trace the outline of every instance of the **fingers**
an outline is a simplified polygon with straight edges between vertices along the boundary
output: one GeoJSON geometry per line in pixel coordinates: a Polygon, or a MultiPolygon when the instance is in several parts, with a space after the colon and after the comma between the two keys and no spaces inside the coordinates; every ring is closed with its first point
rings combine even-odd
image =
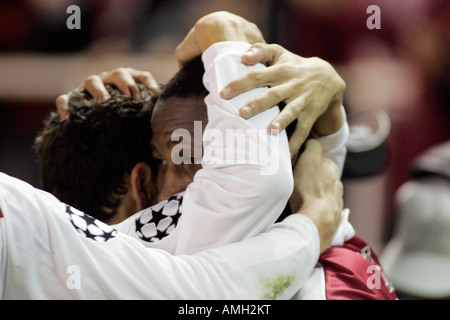
{"type": "Polygon", "coordinates": [[[229,99],[249,90],[254,88],[273,84],[274,82],[278,82],[286,77],[283,73],[284,70],[275,65],[280,59],[283,54],[288,51],[278,45],[272,44],[256,43],[249,48],[249,49],[241,58],[242,63],[249,65],[254,65],[258,63],[262,63],[268,66],[270,65],[272,69],[261,69],[253,70],[228,84],[221,92],[222,98],[229,99]]]}
{"type": "Polygon", "coordinates": [[[284,70],[278,66],[272,65],[277,62],[284,49],[277,45],[272,45],[257,43],[250,47],[250,48],[241,58],[241,60],[244,64],[253,65],[260,63],[273,66],[269,69],[260,69],[252,70],[227,84],[221,91],[221,97],[225,99],[230,99],[242,93],[258,87],[273,85],[281,80],[287,78],[284,74],[284,70]]]}
{"type": "Polygon", "coordinates": [[[304,163],[309,162],[314,164],[318,164],[322,163],[323,159],[322,148],[320,144],[317,140],[313,139],[309,139],[306,143],[305,145],[305,149],[301,155],[300,157],[300,161],[304,163]]]}
{"type": "Polygon", "coordinates": [[[56,100],[56,104],[57,110],[59,114],[61,120],[63,120],[67,118],[69,114],[68,103],[69,99],[69,95],[67,94],[59,96],[56,100]]]}
{"type": "Polygon", "coordinates": [[[308,139],[305,144],[305,149],[300,155],[298,163],[300,167],[304,167],[315,168],[314,170],[320,170],[320,172],[315,172],[314,177],[321,180],[320,176],[327,176],[334,181],[340,182],[340,171],[337,165],[330,159],[324,156],[322,147],[318,140],[314,139],[308,139]]]}
{"type": "MultiPolygon", "coordinates": [[[[221,97],[225,99],[231,98],[238,94],[251,90],[258,87],[268,87],[270,88],[253,99],[247,102],[247,104],[240,109],[241,116],[245,118],[249,118],[273,107],[282,102],[290,103],[299,96],[302,96],[301,85],[297,79],[290,75],[287,65],[280,65],[267,68],[251,70],[228,84],[221,92],[221,97]]],[[[281,130],[286,129],[284,128],[298,116],[294,116],[288,123],[284,123],[286,119],[280,118],[281,130]]],[[[288,109],[292,108],[299,103],[291,105],[288,109]]],[[[288,117],[287,111],[282,117],[288,117]]]]}
{"type": "Polygon", "coordinates": [[[95,100],[99,102],[109,99],[110,96],[105,86],[107,84],[115,85],[124,95],[131,96],[137,99],[141,97],[140,91],[138,86],[138,82],[143,85],[152,92],[157,95],[162,91],[150,72],[136,70],[132,68],[119,68],[109,72],[104,72],[98,75],[93,75],[88,77],[79,88],[81,90],[87,90],[95,100]]]}
{"type": "Polygon", "coordinates": [[[265,69],[254,69],[240,76],[236,79],[227,84],[221,91],[220,94],[223,99],[230,99],[240,94],[255,88],[262,87],[270,84],[273,79],[270,78],[271,74],[265,69]]]}
{"type": "Polygon", "coordinates": [[[288,82],[282,83],[288,72],[285,65],[273,66],[271,70],[268,68],[258,70],[254,70],[248,73],[241,78],[231,82],[228,86],[233,92],[237,92],[249,90],[256,86],[260,86],[269,84],[273,86],[255,98],[249,101],[240,110],[240,115],[247,119],[268,109],[282,102],[286,102],[286,105],[269,126],[269,130],[272,134],[276,134],[282,131],[295,120],[298,120],[296,127],[289,141],[291,153],[296,155],[301,146],[307,138],[314,124],[322,109],[316,107],[316,99],[313,99],[316,91],[306,90],[305,84],[300,80],[295,79],[288,82]],[[251,79],[251,81],[242,81],[242,79],[251,79]]]}
{"type": "MultiPolygon", "coordinates": [[[[279,45],[256,43],[241,57],[243,63],[251,65],[258,63],[263,63],[269,66],[268,68],[256,69],[252,70],[226,85],[221,92],[221,97],[225,99],[230,99],[242,93],[258,87],[262,87],[266,86],[270,88],[251,101],[241,108],[240,115],[245,118],[248,118],[273,107],[284,101],[287,105],[277,118],[271,123],[269,128],[272,133],[280,132],[285,129],[288,125],[298,118],[301,111],[306,108],[309,103],[310,97],[310,91],[305,91],[304,88],[307,83],[303,75],[305,72],[301,68],[301,62],[303,58],[291,53],[279,45]]],[[[298,134],[303,132],[303,126],[297,129],[298,134]]],[[[308,134],[303,134],[303,140],[299,142],[300,146],[308,134]]]]}
{"type": "Polygon", "coordinates": [[[141,71],[130,68],[127,68],[133,78],[136,82],[141,84],[150,91],[157,95],[161,94],[161,89],[159,85],[151,73],[147,71],[141,71]]]}
{"type": "Polygon", "coordinates": [[[313,124],[307,121],[303,122],[298,123],[290,139],[289,140],[289,149],[293,159],[296,157],[301,147],[309,135],[309,133],[313,124]]]}
{"type": "Polygon", "coordinates": [[[318,111],[311,105],[305,106],[305,101],[302,99],[298,99],[301,100],[292,102],[298,104],[295,106],[286,106],[274,121],[279,123],[281,128],[284,128],[292,122],[295,117],[297,117],[297,121],[296,126],[294,130],[289,139],[289,145],[290,151],[293,156],[297,155],[301,147],[308,137],[310,133],[315,122],[316,116],[312,115],[318,111]]]}
{"type": "Polygon", "coordinates": [[[118,68],[107,74],[102,78],[104,84],[114,84],[124,95],[131,96],[137,99],[140,97],[140,93],[139,88],[128,69],[129,68],[118,68]]]}
{"type": "Polygon", "coordinates": [[[107,90],[103,81],[99,76],[95,75],[92,75],[85,79],[85,80],[81,86],[78,88],[82,91],[85,90],[90,93],[94,100],[98,102],[100,102],[106,100],[110,98],[110,96],[107,90]]]}
{"type": "MultiPolygon", "coordinates": [[[[142,97],[137,83],[144,85],[143,86],[157,96],[161,93],[161,89],[155,79],[149,72],[136,70],[132,68],[119,68],[109,72],[103,72],[98,75],[91,75],[85,79],[78,89],[82,91],[87,91],[92,96],[95,101],[101,102],[111,98],[105,86],[107,84],[115,85],[124,95],[131,96],[138,99],[142,97]]],[[[68,105],[70,93],[59,96],[56,101],[57,110],[61,119],[65,119],[69,114],[68,105]]]]}
{"type": "Polygon", "coordinates": [[[295,166],[294,171],[294,179],[296,183],[303,186],[303,191],[310,190],[315,196],[322,197],[321,193],[314,193],[319,189],[305,189],[315,185],[329,188],[328,191],[333,191],[333,194],[341,195],[343,191],[340,179],[340,172],[338,166],[330,159],[324,156],[321,144],[315,139],[308,139],[305,144],[305,149],[301,154],[299,160],[295,166]]]}
{"type": "Polygon", "coordinates": [[[242,63],[249,65],[254,65],[258,63],[262,63],[266,65],[273,65],[287,50],[280,46],[275,44],[255,43],[249,49],[241,58],[242,63]]]}
{"type": "Polygon", "coordinates": [[[281,85],[271,88],[270,88],[255,98],[248,101],[245,106],[240,109],[240,115],[247,119],[253,116],[273,107],[277,105],[282,101],[289,100],[290,94],[290,87],[287,85],[281,85]]]}

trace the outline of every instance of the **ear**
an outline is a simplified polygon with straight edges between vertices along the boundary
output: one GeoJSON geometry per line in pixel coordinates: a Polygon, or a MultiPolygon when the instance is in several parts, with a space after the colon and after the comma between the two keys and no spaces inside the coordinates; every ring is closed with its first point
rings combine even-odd
{"type": "Polygon", "coordinates": [[[133,199],[136,201],[138,211],[142,210],[150,206],[152,202],[152,195],[153,197],[152,189],[155,187],[153,186],[152,171],[150,165],[146,162],[138,162],[133,168],[130,175],[131,191],[133,199]]]}

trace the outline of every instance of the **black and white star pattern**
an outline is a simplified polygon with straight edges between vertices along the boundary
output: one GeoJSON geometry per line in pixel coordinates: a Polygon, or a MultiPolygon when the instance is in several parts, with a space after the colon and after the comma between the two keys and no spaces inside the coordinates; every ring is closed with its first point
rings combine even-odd
{"type": "Polygon", "coordinates": [[[182,207],[183,193],[180,193],[173,196],[144,211],[135,221],[136,228],[136,232],[139,238],[147,242],[156,242],[168,236],[175,228],[182,213],[182,207]]]}
{"type": "Polygon", "coordinates": [[[106,242],[116,237],[117,233],[117,230],[95,218],[84,213],[66,204],[66,211],[72,224],[78,232],[84,235],[88,238],[98,242],[106,242]]]}

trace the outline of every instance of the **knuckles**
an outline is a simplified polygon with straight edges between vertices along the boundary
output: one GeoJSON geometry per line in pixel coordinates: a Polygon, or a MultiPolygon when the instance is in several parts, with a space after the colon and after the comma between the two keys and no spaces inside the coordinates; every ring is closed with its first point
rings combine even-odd
{"type": "Polygon", "coordinates": [[[110,75],[114,77],[119,77],[124,75],[125,74],[129,73],[129,72],[126,68],[122,67],[120,68],[118,68],[111,71],[110,75]]]}
{"type": "Polygon", "coordinates": [[[89,76],[85,79],[84,84],[89,84],[97,82],[100,80],[101,81],[100,77],[97,75],[91,75],[89,76]]]}
{"type": "Polygon", "coordinates": [[[256,83],[259,84],[264,81],[264,74],[260,72],[258,71],[260,70],[249,70],[247,74],[247,78],[251,81],[256,83]]]}

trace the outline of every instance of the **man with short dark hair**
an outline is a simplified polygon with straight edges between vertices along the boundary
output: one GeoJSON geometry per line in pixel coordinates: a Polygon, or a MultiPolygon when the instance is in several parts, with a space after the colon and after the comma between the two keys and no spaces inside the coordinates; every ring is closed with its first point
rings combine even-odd
{"type": "Polygon", "coordinates": [[[123,94],[116,88],[108,85],[107,88],[111,98],[101,103],[95,101],[86,93],[76,91],[71,94],[68,117],[61,119],[56,111],[51,113],[44,123],[44,127],[35,139],[35,147],[40,165],[42,185],[43,189],[52,193],[62,201],[71,205],[108,224],[118,223],[134,213],[156,203],[156,181],[158,165],[157,160],[152,157],[151,141],[152,133],[150,122],[156,97],[140,84],[141,98],[137,99],[123,94]]]}

